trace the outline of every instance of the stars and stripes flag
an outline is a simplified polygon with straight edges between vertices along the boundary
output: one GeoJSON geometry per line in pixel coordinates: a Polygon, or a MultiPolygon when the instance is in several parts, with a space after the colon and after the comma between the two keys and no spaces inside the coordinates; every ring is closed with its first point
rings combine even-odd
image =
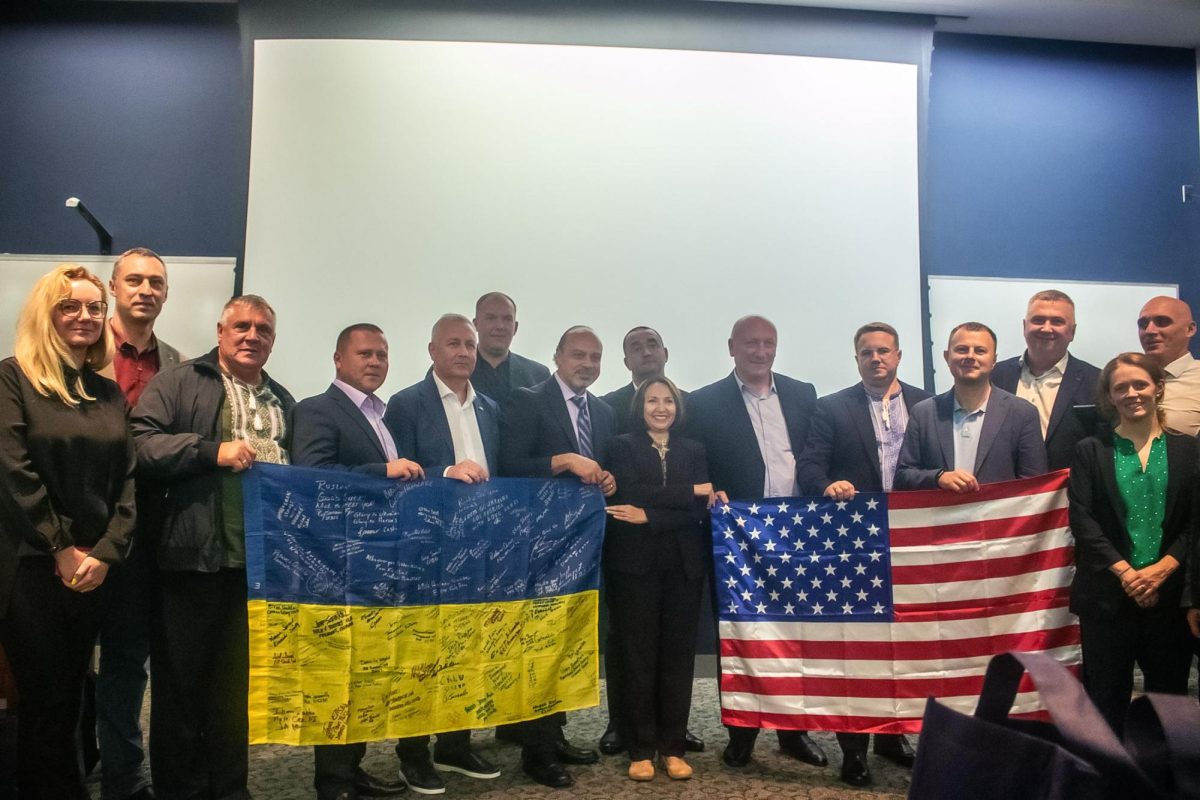
{"type": "MultiPolygon", "coordinates": [[[[1067,609],[1069,587],[1074,571],[1064,472],[985,486],[977,493],[958,495],[938,490],[890,493],[860,493],[845,503],[815,497],[720,503],[712,511],[716,591],[720,629],[722,719],[727,724],[755,727],[853,732],[901,733],[918,731],[929,695],[962,712],[973,713],[989,658],[1009,650],[1046,652],[1078,672],[1080,657],[1078,621],[1067,609]]],[[[1028,682],[1021,685],[1013,715],[1038,715],[1040,708],[1028,682]]]]}

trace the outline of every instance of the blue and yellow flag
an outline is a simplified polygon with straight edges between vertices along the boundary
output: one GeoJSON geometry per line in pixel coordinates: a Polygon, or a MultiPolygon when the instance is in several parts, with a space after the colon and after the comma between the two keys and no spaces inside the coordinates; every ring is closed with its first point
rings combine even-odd
{"type": "Polygon", "coordinates": [[[250,742],[305,745],[381,740],[514,722],[598,704],[597,591],[605,512],[600,491],[571,480],[495,479],[476,487],[445,479],[406,483],[341,472],[259,464],[246,474],[244,485],[250,643],[250,742]]]}

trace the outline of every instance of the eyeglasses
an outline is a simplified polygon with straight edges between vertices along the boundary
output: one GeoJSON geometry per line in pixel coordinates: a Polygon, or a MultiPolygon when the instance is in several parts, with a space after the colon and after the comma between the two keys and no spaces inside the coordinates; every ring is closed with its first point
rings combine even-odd
{"type": "Polygon", "coordinates": [[[72,318],[79,317],[84,310],[90,318],[104,319],[109,305],[103,301],[93,301],[85,303],[79,300],[69,298],[59,301],[56,305],[60,313],[65,317],[72,318]]]}

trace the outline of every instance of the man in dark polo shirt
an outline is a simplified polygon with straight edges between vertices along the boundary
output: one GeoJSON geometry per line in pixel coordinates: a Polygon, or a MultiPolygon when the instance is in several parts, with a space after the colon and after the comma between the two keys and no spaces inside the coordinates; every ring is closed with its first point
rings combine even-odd
{"type": "MultiPolygon", "coordinates": [[[[101,800],[147,800],[153,796],[146,770],[140,721],[147,677],[150,564],[148,547],[133,547],[121,569],[112,570],[107,584],[112,605],[102,621],[100,670],[96,683],[96,726],[102,767],[101,800]]],[[[167,270],[161,257],[149,249],[139,247],[125,251],[115,262],[109,286],[115,310],[109,321],[115,347],[112,363],[100,373],[118,382],[131,409],[136,404],[144,388],[159,371],[180,364],[180,352],[157,338],[153,329],[168,295],[167,270]]]]}

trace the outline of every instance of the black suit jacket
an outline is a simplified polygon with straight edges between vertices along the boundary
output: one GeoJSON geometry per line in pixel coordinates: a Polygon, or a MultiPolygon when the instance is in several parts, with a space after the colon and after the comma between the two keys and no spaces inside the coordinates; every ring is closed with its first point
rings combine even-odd
{"type": "MultiPolygon", "coordinates": [[[[1077,405],[1095,405],[1100,373],[1099,368],[1069,355],[1066,369],[1052,409],[1045,439],[1048,466],[1051,471],[1069,467],[1073,459],[1076,444],[1085,437],[1096,433],[1071,409],[1077,405]]],[[[1020,379],[1021,367],[1021,357],[1014,357],[996,364],[990,381],[999,388],[1015,394],[1020,379]]]]}
{"type": "MultiPolygon", "coordinates": [[[[841,480],[849,481],[857,491],[874,492],[884,491],[876,437],[870,414],[869,400],[861,382],[818,400],[809,436],[802,455],[796,464],[801,493],[820,496],[831,483],[841,480]]],[[[910,412],[916,403],[932,395],[922,389],[901,382],[903,402],[910,412]]]]}
{"type": "Polygon", "coordinates": [[[610,467],[619,488],[609,504],[629,504],[645,510],[649,522],[638,525],[610,519],[604,545],[604,564],[608,570],[630,574],[643,575],[658,570],[662,564],[670,564],[694,579],[702,576],[711,557],[711,544],[705,528],[705,499],[694,496],[694,485],[708,482],[705,451],[699,442],[671,433],[667,455],[667,480],[664,486],[661,461],[647,432],[618,435],[612,442],[610,467]]]}
{"type": "MultiPolygon", "coordinates": [[[[1123,607],[1133,608],[1137,605],[1127,597],[1118,580],[1108,569],[1115,563],[1130,556],[1132,545],[1126,526],[1126,508],[1115,479],[1114,448],[1112,434],[1086,438],[1078,443],[1071,468],[1069,488],[1071,529],[1076,543],[1076,571],[1071,590],[1071,610],[1078,614],[1090,613],[1113,614],[1123,607]]],[[[1179,607],[1189,564],[1187,559],[1200,527],[1200,447],[1195,438],[1178,434],[1166,433],[1168,476],[1160,557],[1170,554],[1182,565],[1160,588],[1159,607],[1179,607]]]]}
{"type": "MultiPolygon", "coordinates": [[[[432,373],[428,373],[423,380],[398,392],[389,400],[385,414],[385,420],[395,439],[398,455],[415,461],[425,468],[427,477],[440,477],[446,468],[456,464],[453,441],[444,406],[432,373]]],[[[476,392],[474,403],[475,414],[485,451],[486,467],[491,475],[498,475],[500,444],[499,420],[500,416],[499,407],[491,398],[476,392]]]]}
{"type": "Polygon", "coordinates": [[[332,384],[324,393],[303,400],[292,409],[289,427],[291,442],[290,454],[292,463],[299,466],[339,469],[386,478],[386,455],[373,428],[361,411],[340,388],[332,384]]]}
{"type": "MultiPolygon", "coordinates": [[[[992,483],[1039,475],[1047,472],[1044,442],[1041,436],[1039,415],[1031,404],[994,386],[991,391],[979,436],[974,469],[970,470],[979,483],[992,483]]],[[[938,471],[955,469],[953,419],[955,401],[954,389],[920,402],[912,408],[894,482],[896,490],[937,488],[938,471]]]]}
{"type": "MultiPolygon", "coordinates": [[[[732,372],[726,378],[692,392],[689,396],[689,434],[703,443],[706,449],[710,475],[715,489],[726,491],[733,499],[756,499],[762,497],[765,478],[765,465],[741,391],[732,372]]],[[[774,378],[787,428],[793,455],[799,460],[805,446],[816,404],[816,390],[811,384],[776,373],[774,378]]]]}
{"type": "MultiPolygon", "coordinates": [[[[500,473],[512,477],[552,477],[551,460],[554,455],[579,452],[577,437],[558,381],[552,377],[534,387],[516,390],[502,414],[500,473]]],[[[603,467],[607,464],[609,446],[615,433],[614,414],[607,404],[589,392],[587,396],[592,429],[593,458],[603,467]]]]}

